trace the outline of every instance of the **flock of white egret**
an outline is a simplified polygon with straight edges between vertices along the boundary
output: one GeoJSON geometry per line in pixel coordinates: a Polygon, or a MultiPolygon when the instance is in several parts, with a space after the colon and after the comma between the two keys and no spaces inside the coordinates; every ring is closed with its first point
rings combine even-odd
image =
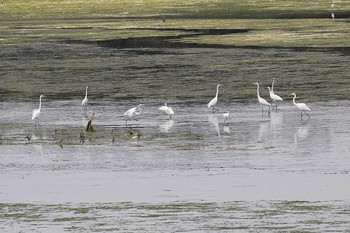
{"type": "MultiPolygon", "coordinates": [[[[259,88],[259,83],[254,83],[257,87],[257,95],[258,101],[260,105],[262,108],[262,115],[264,110],[264,106],[268,106],[268,114],[270,117],[270,109],[274,103],[276,110],[279,104],[278,101],[282,101],[283,100],[279,95],[275,94],[273,89],[274,87],[275,78],[273,78],[271,89],[270,87],[268,87],[269,93],[271,99],[271,103],[261,97],[260,95],[259,88]]],[[[294,95],[293,102],[294,105],[300,110],[301,114],[301,118],[303,117],[303,113],[304,113],[310,118],[309,114],[305,111],[311,111],[311,109],[304,103],[297,103],[295,102],[296,96],[295,92],[290,95],[294,95]]],[[[219,88],[221,84],[217,85],[216,93],[215,97],[208,103],[208,108],[212,108],[214,113],[215,112],[219,109],[214,108],[218,101],[218,98],[219,88]]],[[[224,122],[225,124],[229,117],[230,111],[227,111],[227,112],[223,114],[224,122]]]]}
{"type": "MultiPolygon", "coordinates": [[[[281,97],[274,93],[274,86],[275,78],[273,78],[271,89],[270,87],[268,87],[271,103],[261,97],[259,91],[259,83],[254,83],[257,87],[257,95],[258,101],[262,109],[262,115],[264,111],[264,106],[268,106],[268,114],[270,117],[270,110],[273,104],[277,111],[278,104],[279,105],[278,101],[282,101],[283,99],[281,97]]],[[[141,108],[142,104],[140,104],[136,107],[131,108],[124,112],[124,116],[127,116],[126,122],[126,126],[128,121],[132,119],[136,116],[141,114],[141,108]]],[[[295,103],[296,94],[292,92],[293,98],[293,104],[299,109],[301,114],[302,119],[304,113],[310,118],[309,114],[306,112],[312,110],[304,103],[295,103]]],[[[40,95],[39,100],[39,108],[32,111],[32,118],[35,122],[35,126],[39,124],[39,120],[41,111],[42,102],[42,98],[45,95],[40,95]]],[[[215,108],[218,101],[219,88],[222,84],[218,84],[216,88],[216,95],[207,105],[208,109],[212,108],[213,113],[219,110],[215,108]]],[[[157,108],[162,111],[168,115],[170,120],[174,113],[173,109],[165,103],[164,106],[157,108]]],[[[85,97],[82,101],[81,105],[84,109],[85,114],[86,112],[86,108],[88,101],[88,86],[86,86],[85,97]]],[[[225,125],[229,117],[230,111],[226,111],[223,115],[225,125]]]]}

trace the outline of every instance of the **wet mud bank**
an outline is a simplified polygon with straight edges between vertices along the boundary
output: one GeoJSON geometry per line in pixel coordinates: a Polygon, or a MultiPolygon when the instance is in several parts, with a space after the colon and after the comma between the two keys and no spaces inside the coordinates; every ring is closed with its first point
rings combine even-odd
{"type": "Polygon", "coordinates": [[[82,204],[76,205],[72,204],[52,205],[12,204],[1,204],[0,215],[3,221],[0,228],[4,231],[41,229],[41,231],[56,232],[84,232],[88,231],[97,232],[107,232],[123,231],[142,232],[146,231],[163,232],[213,231],[218,232],[225,231],[241,232],[262,231],[266,232],[273,231],[312,231],[316,232],[323,231],[341,232],[350,227],[347,218],[349,214],[349,204],[344,205],[338,201],[331,202],[282,201],[238,202],[221,203],[201,202],[197,203],[189,202],[184,203],[180,202],[159,204],[135,203],[110,203],[82,204]]]}
{"type": "Polygon", "coordinates": [[[91,100],[94,100],[93,106],[103,99],[118,101],[147,98],[158,99],[169,99],[187,101],[204,105],[213,94],[209,90],[219,83],[223,84],[221,101],[227,103],[232,101],[250,103],[254,102],[256,91],[252,83],[258,81],[261,86],[265,86],[261,93],[263,97],[267,96],[267,86],[271,84],[273,76],[278,79],[278,94],[291,101],[290,94],[294,92],[306,101],[318,101],[345,100],[349,99],[349,79],[348,79],[350,56],[347,56],[349,48],[299,48],[240,47],[232,48],[203,48],[181,43],[187,48],[176,47],[177,41],[173,42],[159,38],[154,42],[152,37],[148,46],[142,38],[135,43],[126,41],[126,47],[118,48],[124,44],[119,41],[114,45],[114,40],[106,42],[106,47],[98,46],[97,42],[66,43],[41,43],[4,47],[0,52],[2,59],[0,66],[2,84],[0,94],[1,100],[12,100],[22,102],[35,101],[40,94],[47,95],[47,101],[80,99],[82,91],[86,85],[91,85],[91,100]],[[171,46],[175,48],[161,48],[171,46]]]}

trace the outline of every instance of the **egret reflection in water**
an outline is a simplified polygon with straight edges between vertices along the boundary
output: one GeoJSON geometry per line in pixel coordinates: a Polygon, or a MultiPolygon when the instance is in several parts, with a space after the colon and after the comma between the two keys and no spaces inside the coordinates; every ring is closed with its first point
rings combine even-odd
{"type": "Polygon", "coordinates": [[[209,114],[208,116],[208,120],[214,127],[216,131],[218,136],[220,136],[220,132],[219,125],[218,116],[214,114],[209,114]]]}
{"type": "Polygon", "coordinates": [[[270,132],[271,128],[271,121],[269,120],[264,120],[259,123],[259,128],[258,141],[260,142],[264,141],[265,135],[266,135],[270,132]]]}
{"type": "Polygon", "coordinates": [[[273,138],[277,138],[277,131],[279,131],[283,124],[283,119],[284,115],[283,111],[278,111],[280,112],[273,112],[273,114],[271,114],[271,121],[270,119],[271,125],[271,130],[273,138]]]}
{"type": "Polygon", "coordinates": [[[230,129],[228,125],[224,125],[223,130],[225,133],[230,134],[230,129]]]}
{"type": "Polygon", "coordinates": [[[166,132],[166,133],[170,131],[170,130],[173,126],[174,124],[174,120],[167,120],[167,121],[160,125],[160,127],[161,131],[166,132]]]}
{"type": "Polygon", "coordinates": [[[294,144],[297,148],[299,146],[300,142],[306,141],[309,135],[309,130],[310,126],[309,122],[302,121],[300,126],[299,126],[295,129],[294,136],[294,144]]]}

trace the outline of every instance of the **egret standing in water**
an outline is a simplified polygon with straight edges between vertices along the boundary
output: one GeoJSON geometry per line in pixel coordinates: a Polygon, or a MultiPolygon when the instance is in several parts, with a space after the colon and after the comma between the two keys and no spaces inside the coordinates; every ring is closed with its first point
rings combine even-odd
{"type": "Polygon", "coordinates": [[[218,111],[220,110],[214,108],[215,104],[216,105],[218,101],[218,97],[219,87],[221,84],[218,84],[217,87],[216,95],[208,104],[208,108],[209,108],[213,107],[213,114],[215,110],[218,111]]]}
{"type": "Polygon", "coordinates": [[[165,113],[169,115],[169,119],[171,119],[172,115],[174,115],[174,112],[172,108],[168,106],[167,105],[165,102],[164,106],[159,107],[158,109],[165,112],[165,113]]]}
{"type": "Polygon", "coordinates": [[[39,100],[40,104],[39,102],[39,108],[32,111],[32,120],[35,120],[35,128],[36,126],[37,122],[39,126],[40,125],[39,122],[40,115],[41,113],[42,97],[44,97],[44,95],[40,95],[39,100]]]}
{"type": "MultiPolygon", "coordinates": [[[[140,104],[136,107],[134,107],[130,109],[125,112],[124,111],[124,116],[125,116],[129,117],[126,119],[126,124],[127,126],[127,122],[133,118],[134,116],[142,114],[141,113],[141,108],[142,104],[140,104]]],[[[136,118],[135,120],[137,120],[136,118]]]]}
{"type": "Polygon", "coordinates": [[[226,121],[228,120],[230,113],[230,111],[227,111],[227,112],[223,114],[224,121],[224,125],[226,125],[226,121]]]}
{"type": "Polygon", "coordinates": [[[271,104],[269,103],[264,99],[260,97],[259,90],[259,84],[257,83],[252,83],[257,85],[257,95],[258,101],[262,108],[262,115],[263,113],[263,106],[267,106],[269,107],[268,110],[268,114],[270,117],[270,110],[271,104]]]}
{"type": "Polygon", "coordinates": [[[275,104],[276,111],[279,104],[278,101],[282,101],[283,99],[279,96],[274,93],[272,89],[271,90],[269,86],[268,88],[271,100],[271,103],[275,103],[275,104]]]}
{"type": "Polygon", "coordinates": [[[82,101],[82,106],[84,109],[85,112],[86,110],[86,105],[88,101],[87,95],[88,91],[88,86],[86,86],[86,90],[85,97],[82,101]]]}
{"type": "Polygon", "coordinates": [[[275,103],[275,107],[277,111],[278,104],[279,106],[278,101],[282,101],[283,99],[281,97],[274,93],[274,86],[275,78],[273,78],[272,86],[271,87],[271,91],[269,87],[268,87],[271,100],[271,101],[275,103]]]}
{"type": "Polygon", "coordinates": [[[293,99],[293,104],[300,110],[301,114],[301,120],[303,116],[303,111],[310,119],[310,117],[306,111],[311,111],[311,109],[304,103],[297,103],[295,102],[296,96],[296,94],[294,93],[290,94],[294,96],[293,99]]]}

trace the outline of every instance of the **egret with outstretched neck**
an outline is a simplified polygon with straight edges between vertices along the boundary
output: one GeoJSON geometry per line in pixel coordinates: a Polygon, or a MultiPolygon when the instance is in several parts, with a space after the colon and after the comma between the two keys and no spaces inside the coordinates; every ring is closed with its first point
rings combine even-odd
{"type": "MultiPolygon", "coordinates": [[[[124,111],[124,116],[125,116],[129,117],[126,119],[126,124],[127,126],[127,122],[133,118],[134,116],[142,114],[141,113],[141,108],[142,104],[140,104],[136,107],[130,108],[130,109],[125,112],[124,111]]],[[[137,120],[136,118],[135,120],[137,120]]]]}
{"type": "Polygon", "coordinates": [[[294,93],[290,94],[294,96],[293,99],[293,104],[300,110],[301,114],[301,120],[303,116],[303,111],[308,117],[309,118],[310,118],[309,114],[305,111],[311,111],[311,109],[304,103],[297,103],[295,102],[296,96],[296,94],[294,93]]]}
{"type": "Polygon", "coordinates": [[[39,108],[32,111],[32,120],[35,120],[35,128],[36,126],[37,122],[39,126],[40,125],[39,122],[39,120],[41,112],[42,101],[42,97],[44,97],[44,95],[40,95],[39,100],[40,104],[39,102],[39,108]]]}
{"type": "Polygon", "coordinates": [[[259,90],[259,84],[257,83],[252,83],[256,85],[257,85],[257,95],[258,101],[262,108],[262,115],[263,113],[263,106],[267,106],[269,107],[268,110],[268,114],[270,117],[270,110],[271,104],[269,103],[264,99],[260,97],[259,90]]]}
{"type": "Polygon", "coordinates": [[[218,98],[219,86],[222,84],[218,84],[217,86],[216,95],[208,104],[208,108],[214,107],[213,108],[213,113],[216,111],[214,110],[219,111],[217,108],[216,110],[214,106],[217,104],[218,100],[218,98]]]}
{"type": "Polygon", "coordinates": [[[274,86],[275,78],[273,78],[272,86],[271,87],[271,91],[269,88],[269,90],[271,101],[275,103],[275,104],[276,110],[279,104],[278,101],[282,101],[283,99],[281,97],[274,93],[274,86]]]}

